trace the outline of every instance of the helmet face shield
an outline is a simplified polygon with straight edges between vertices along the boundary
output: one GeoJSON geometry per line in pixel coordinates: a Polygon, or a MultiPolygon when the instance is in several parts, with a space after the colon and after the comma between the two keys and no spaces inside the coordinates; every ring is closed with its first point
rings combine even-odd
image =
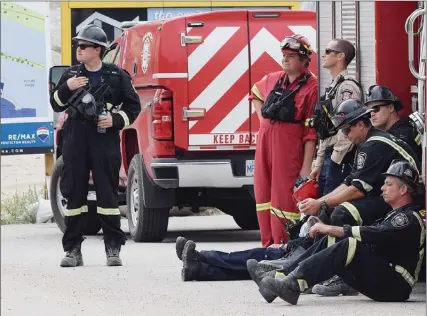
{"type": "Polygon", "coordinates": [[[288,36],[290,37],[285,37],[280,44],[281,49],[284,50],[290,50],[301,55],[310,55],[312,51],[312,49],[310,45],[309,44],[307,45],[297,38],[292,36],[293,37],[288,36]]]}
{"type": "Polygon", "coordinates": [[[331,118],[331,121],[333,125],[336,129],[340,129],[347,128],[348,126],[348,124],[345,124],[347,117],[345,114],[341,113],[336,115],[331,118]]]}

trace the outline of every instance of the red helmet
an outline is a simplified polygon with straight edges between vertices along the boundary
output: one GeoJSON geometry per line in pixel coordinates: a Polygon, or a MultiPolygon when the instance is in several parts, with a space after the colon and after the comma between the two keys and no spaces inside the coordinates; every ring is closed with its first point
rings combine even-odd
{"type": "Polygon", "coordinates": [[[281,49],[284,51],[289,51],[298,53],[300,55],[306,56],[306,55],[310,56],[312,54],[313,50],[310,43],[307,38],[301,35],[297,34],[296,34],[292,36],[288,36],[283,39],[280,45],[281,49]]]}
{"type": "Polygon", "coordinates": [[[298,203],[308,198],[312,198],[315,199],[318,197],[319,191],[319,186],[316,180],[314,179],[310,179],[303,184],[298,187],[293,194],[293,196],[294,200],[298,203]]]}

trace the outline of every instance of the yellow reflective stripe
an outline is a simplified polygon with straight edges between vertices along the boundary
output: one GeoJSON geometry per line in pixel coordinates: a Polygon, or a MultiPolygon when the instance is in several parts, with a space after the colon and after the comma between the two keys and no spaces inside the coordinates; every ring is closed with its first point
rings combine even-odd
{"type": "Polygon", "coordinates": [[[358,241],[362,241],[360,233],[360,228],[359,226],[355,226],[351,228],[352,232],[352,236],[358,241]]]}
{"type": "Polygon", "coordinates": [[[97,207],[97,213],[103,215],[120,215],[120,212],[118,208],[107,208],[97,207]]]}
{"type": "Polygon", "coordinates": [[[347,202],[343,202],[345,203],[341,203],[340,205],[347,209],[351,214],[355,220],[358,225],[363,225],[363,221],[360,215],[360,214],[355,206],[347,202]]]}
{"type": "Polygon", "coordinates": [[[262,203],[256,204],[256,207],[257,211],[261,211],[270,210],[271,204],[272,203],[268,202],[266,203],[262,203]]]}
{"type": "Polygon", "coordinates": [[[395,267],[395,271],[402,275],[402,276],[408,283],[411,287],[411,288],[414,287],[415,283],[415,280],[406,269],[401,266],[397,265],[395,267]]]}
{"type": "Polygon", "coordinates": [[[308,285],[306,281],[303,279],[297,279],[298,284],[301,292],[306,291],[304,290],[308,289],[308,285]]]}
{"type": "Polygon", "coordinates": [[[264,101],[264,99],[261,92],[259,90],[255,84],[252,88],[252,92],[262,101],[264,101]]]}
{"type": "Polygon", "coordinates": [[[124,127],[130,126],[129,125],[129,119],[127,115],[124,111],[118,111],[117,114],[121,115],[124,121],[124,127]]]}
{"type": "Polygon", "coordinates": [[[301,218],[301,214],[299,213],[289,212],[278,209],[271,206],[271,211],[269,212],[277,217],[287,219],[293,221],[297,221],[301,218]]]}
{"type": "Polygon", "coordinates": [[[88,210],[87,206],[82,206],[82,207],[74,209],[66,209],[65,212],[65,216],[76,216],[81,214],[82,213],[88,212],[88,210]]]}
{"type": "Polygon", "coordinates": [[[422,138],[420,134],[418,134],[415,139],[416,144],[419,145],[421,144],[422,140],[422,138]]]}
{"type": "Polygon", "coordinates": [[[388,144],[401,154],[404,158],[414,166],[417,170],[419,172],[414,159],[400,146],[394,142],[393,141],[381,136],[373,136],[368,139],[368,141],[375,140],[381,141],[388,144]]]}
{"type": "Polygon", "coordinates": [[[282,272],[280,272],[276,271],[275,274],[274,278],[280,278],[278,279],[283,278],[287,277],[285,276],[287,275],[282,272]]]}
{"type": "Polygon", "coordinates": [[[54,92],[53,96],[55,101],[59,106],[64,107],[65,105],[60,99],[58,94],[58,90],[54,92]]]}
{"type": "Polygon", "coordinates": [[[426,238],[425,233],[426,233],[423,221],[420,216],[417,212],[413,212],[414,215],[417,219],[419,223],[421,228],[420,239],[420,246],[421,250],[419,252],[419,257],[416,268],[415,273],[415,283],[418,279],[420,270],[424,255],[424,252],[425,236],[426,238]]]}
{"type": "Polygon", "coordinates": [[[329,247],[335,244],[336,242],[336,238],[331,236],[328,236],[327,248],[328,247],[329,247]]]}
{"type": "Polygon", "coordinates": [[[359,182],[361,184],[365,191],[369,192],[372,191],[373,187],[371,185],[364,181],[359,179],[355,179],[352,181],[359,182]]]}
{"type": "Polygon", "coordinates": [[[112,104],[107,102],[106,105],[106,109],[110,111],[113,107],[113,105],[112,104]]]}
{"type": "Polygon", "coordinates": [[[352,260],[355,254],[357,243],[356,239],[350,237],[349,239],[348,237],[348,243],[349,241],[348,248],[347,257],[345,266],[346,266],[351,263],[352,260]]]}

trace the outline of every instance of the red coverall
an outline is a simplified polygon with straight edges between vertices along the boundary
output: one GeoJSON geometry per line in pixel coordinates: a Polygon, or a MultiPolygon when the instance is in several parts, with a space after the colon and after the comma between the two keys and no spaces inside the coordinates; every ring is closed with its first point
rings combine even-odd
{"type": "MultiPolygon", "coordinates": [[[[300,220],[300,215],[292,196],[294,186],[302,166],[304,154],[304,145],[307,140],[317,141],[315,129],[308,127],[308,120],[313,116],[314,106],[317,102],[317,79],[313,74],[295,95],[295,120],[302,120],[301,124],[281,122],[271,123],[269,119],[262,118],[260,125],[255,157],[254,186],[258,220],[260,228],[262,246],[267,247],[272,244],[287,243],[288,236],[284,231],[284,223],[288,220],[300,220]]],[[[279,78],[284,75],[284,70],[267,75],[253,86],[250,99],[257,99],[263,102],[274,87],[279,78]]],[[[298,79],[290,84],[287,75],[282,86],[288,90],[294,90],[298,85],[298,79]]]]}

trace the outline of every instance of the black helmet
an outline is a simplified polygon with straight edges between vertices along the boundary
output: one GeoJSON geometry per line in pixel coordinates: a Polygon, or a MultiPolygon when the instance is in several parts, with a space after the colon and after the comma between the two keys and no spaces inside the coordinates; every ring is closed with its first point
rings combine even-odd
{"type": "Polygon", "coordinates": [[[388,87],[380,85],[374,85],[370,86],[366,94],[366,100],[365,105],[368,106],[373,102],[384,102],[387,104],[393,104],[396,111],[400,111],[403,107],[402,103],[401,103],[391,90],[388,87]]]}
{"type": "Polygon", "coordinates": [[[415,191],[416,191],[420,188],[420,184],[419,173],[414,165],[405,160],[393,160],[386,172],[381,175],[388,176],[393,176],[398,178],[406,184],[415,191]]]}
{"type": "Polygon", "coordinates": [[[76,37],[72,37],[74,41],[82,40],[90,42],[98,45],[104,47],[109,47],[108,43],[107,36],[103,29],[99,27],[92,24],[86,26],[80,31],[76,37]]]}
{"type": "Polygon", "coordinates": [[[334,115],[331,119],[332,123],[336,129],[343,129],[356,123],[364,118],[369,118],[372,110],[363,104],[363,102],[357,99],[349,99],[342,102],[337,108],[334,115]]]}

